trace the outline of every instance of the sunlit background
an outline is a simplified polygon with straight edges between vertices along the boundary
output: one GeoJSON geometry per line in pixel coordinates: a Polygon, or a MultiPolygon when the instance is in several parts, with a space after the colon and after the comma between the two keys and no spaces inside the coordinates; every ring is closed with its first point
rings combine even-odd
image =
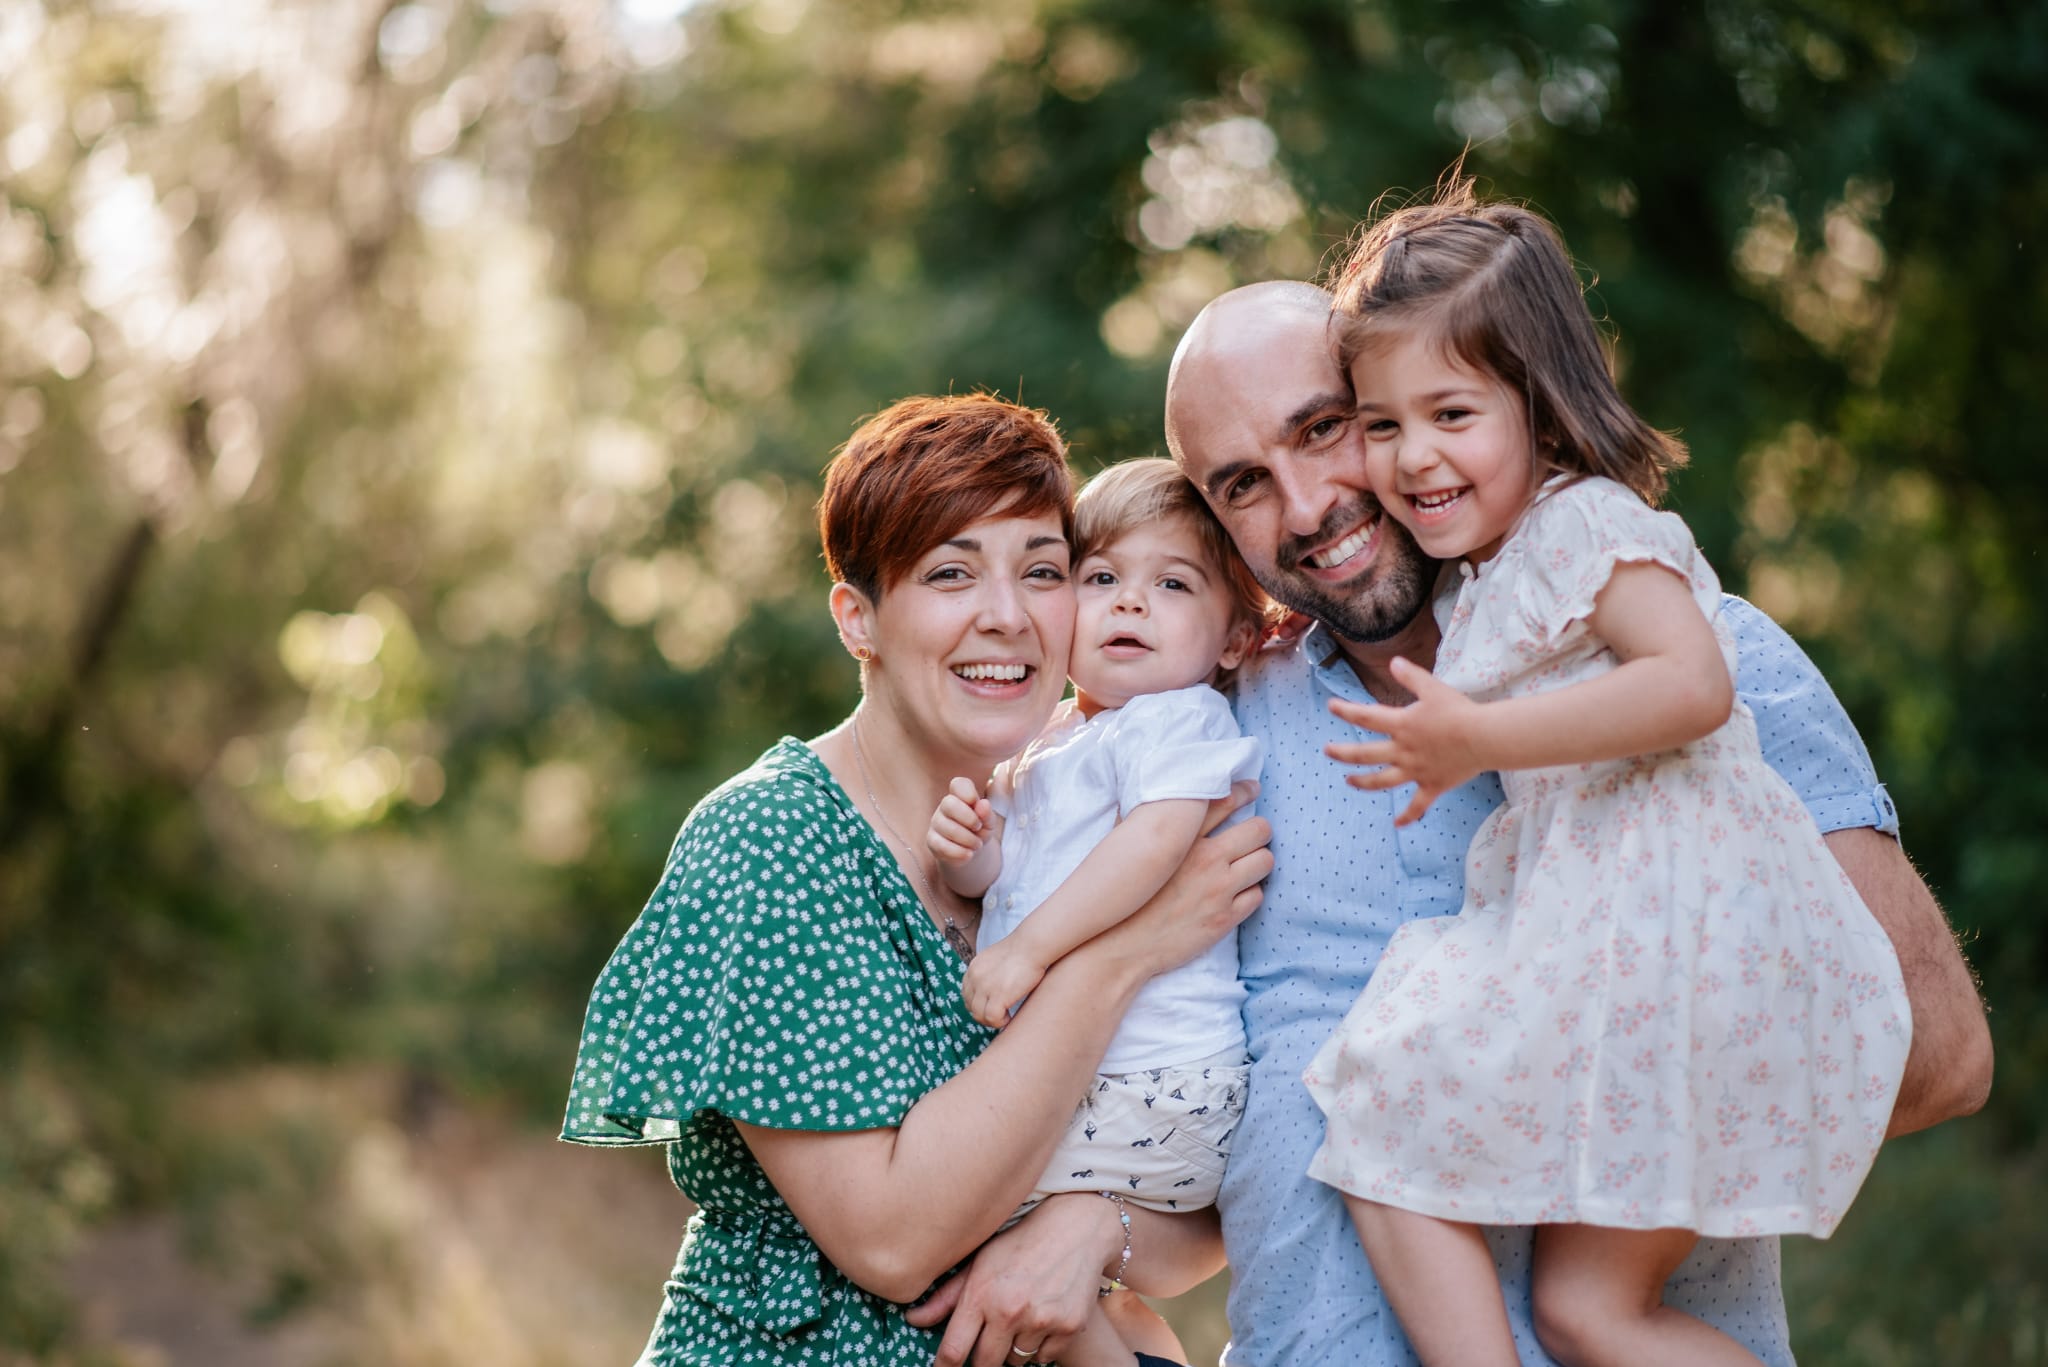
{"type": "MultiPolygon", "coordinates": [[[[1840,1236],[1786,1245],[1794,1338],[1809,1365],[2048,1362],[2044,1186],[2048,599],[2048,240],[2048,6],[1933,0],[1234,0],[727,0],[278,1],[0,2],[0,1363],[571,1365],[631,1360],[687,1212],[651,1153],[585,1153],[552,1143],[587,985],[648,889],[688,805],[782,733],[814,734],[850,706],[855,676],[830,632],[810,515],[821,463],[859,417],[906,393],[992,387],[1055,412],[1084,467],[1157,450],[1165,359],[1200,305],[1233,283],[1316,274],[1383,189],[1422,189],[1469,142],[1473,170],[1556,217],[1582,261],[1637,404],[1694,446],[1675,498],[1727,579],[1781,619],[1820,660],[1872,745],[1916,856],[1964,934],[1994,1009],[2000,1081],[1987,1114],[1890,1148],[1840,1236]]],[[[1222,1341],[1221,1281],[1172,1308],[1200,1362],[1222,1341]]]]}

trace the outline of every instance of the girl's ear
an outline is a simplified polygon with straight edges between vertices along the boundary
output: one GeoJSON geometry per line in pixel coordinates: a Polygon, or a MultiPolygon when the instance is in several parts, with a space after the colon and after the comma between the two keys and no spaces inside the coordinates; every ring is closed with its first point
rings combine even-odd
{"type": "Polygon", "coordinates": [[[1261,634],[1255,625],[1240,618],[1234,622],[1227,637],[1223,652],[1218,662],[1218,668],[1225,670],[1234,669],[1257,648],[1261,634]]]}
{"type": "Polygon", "coordinates": [[[864,593],[846,582],[833,584],[828,601],[842,643],[850,655],[864,664],[876,658],[873,624],[874,606],[864,593]]]}

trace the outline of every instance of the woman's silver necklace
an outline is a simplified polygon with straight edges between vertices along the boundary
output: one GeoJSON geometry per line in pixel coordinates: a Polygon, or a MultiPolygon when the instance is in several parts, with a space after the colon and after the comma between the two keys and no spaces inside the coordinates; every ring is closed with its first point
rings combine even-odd
{"type": "Polygon", "coordinates": [[[944,912],[942,904],[924,875],[915,855],[915,849],[895,830],[875,793],[865,760],[857,713],[850,723],[857,767],[872,808],[886,833],[903,849],[908,858],[908,868],[927,899],[926,906],[939,911],[943,919],[941,934],[946,944],[963,960],[970,961],[974,958],[974,947],[951,915],[944,912]]]}

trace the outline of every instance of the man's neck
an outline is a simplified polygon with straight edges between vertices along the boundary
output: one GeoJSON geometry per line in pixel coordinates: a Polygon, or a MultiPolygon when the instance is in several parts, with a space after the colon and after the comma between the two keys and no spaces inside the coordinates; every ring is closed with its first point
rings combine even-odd
{"type": "Polygon", "coordinates": [[[1434,612],[1427,605],[1396,635],[1380,641],[1368,643],[1349,640],[1334,631],[1330,633],[1367,692],[1382,704],[1400,706],[1412,702],[1415,695],[1395,681],[1390,668],[1394,658],[1404,658],[1426,669],[1433,669],[1441,636],[1434,612]]]}

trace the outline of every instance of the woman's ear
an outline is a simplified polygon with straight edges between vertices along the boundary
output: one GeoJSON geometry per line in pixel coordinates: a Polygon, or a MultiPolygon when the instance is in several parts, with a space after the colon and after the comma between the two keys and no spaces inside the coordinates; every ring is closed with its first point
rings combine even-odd
{"type": "Polygon", "coordinates": [[[873,636],[873,605],[866,595],[848,583],[838,582],[831,588],[828,602],[842,643],[850,655],[864,664],[877,657],[873,636]]]}
{"type": "Polygon", "coordinates": [[[1224,650],[1218,662],[1218,669],[1228,670],[1236,668],[1257,648],[1260,638],[1259,630],[1255,625],[1241,618],[1234,622],[1226,639],[1224,650]]]}

